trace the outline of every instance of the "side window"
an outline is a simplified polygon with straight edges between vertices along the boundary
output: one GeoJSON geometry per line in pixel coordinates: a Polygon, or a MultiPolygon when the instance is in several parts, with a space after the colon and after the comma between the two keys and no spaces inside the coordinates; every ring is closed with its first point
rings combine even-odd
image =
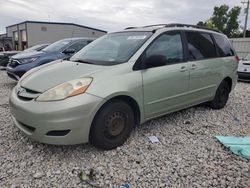
{"type": "Polygon", "coordinates": [[[166,64],[176,63],[184,61],[183,60],[183,48],[182,43],[181,36],[180,32],[167,32],[156,39],[150,46],[147,50],[146,53],[146,58],[147,58],[154,55],[159,55],[164,56],[166,60],[166,64]]]}
{"type": "Polygon", "coordinates": [[[86,41],[81,41],[77,42],[67,48],[70,49],[74,49],[75,51],[76,52],[77,52],[82,49],[82,48],[88,44],[88,42],[86,41]]]}
{"type": "Polygon", "coordinates": [[[211,34],[206,33],[192,32],[186,32],[186,35],[188,44],[188,48],[189,60],[200,60],[208,58],[212,58],[217,57],[215,45],[210,35],[211,34]]]}
{"type": "Polygon", "coordinates": [[[234,56],[234,52],[229,42],[226,37],[225,37],[221,35],[213,34],[214,38],[218,48],[218,50],[220,57],[233,56],[234,56]]]}

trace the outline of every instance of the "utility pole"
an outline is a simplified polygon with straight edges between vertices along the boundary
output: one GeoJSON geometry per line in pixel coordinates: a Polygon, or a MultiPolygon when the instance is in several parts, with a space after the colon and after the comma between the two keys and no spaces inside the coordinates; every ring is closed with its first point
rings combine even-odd
{"type": "Polygon", "coordinates": [[[247,25],[248,20],[249,6],[250,1],[249,0],[246,2],[240,2],[244,5],[245,4],[247,4],[247,8],[245,10],[246,17],[245,18],[244,32],[243,35],[244,39],[246,37],[247,25]]]}

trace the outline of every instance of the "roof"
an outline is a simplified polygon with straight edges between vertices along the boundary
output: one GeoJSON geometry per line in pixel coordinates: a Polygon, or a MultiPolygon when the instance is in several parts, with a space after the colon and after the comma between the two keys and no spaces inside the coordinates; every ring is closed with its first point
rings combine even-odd
{"type": "Polygon", "coordinates": [[[149,31],[154,32],[161,29],[174,28],[180,30],[186,29],[187,30],[194,30],[210,32],[222,33],[221,31],[217,29],[213,29],[205,27],[195,25],[185,24],[176,23],[173,23],[169,24],[163,24],[149,25],[141,27],[132,27],[124,28],[126,29],[120,32],[133,31],[149,31]]]}
{"type": "Polygon", "coordinates": [[[90,27],[77,24],[73,23],[56,22],[50,22],[34,21],[26,21],[22,22],[5,27],[7,28],[18,25],[28,23],[43,24],[51,24],[66,25],[71,25],[84,28],[89,29],[95,30],[101,32],[107,33],[107,31],[102,30],[90,27]]]}

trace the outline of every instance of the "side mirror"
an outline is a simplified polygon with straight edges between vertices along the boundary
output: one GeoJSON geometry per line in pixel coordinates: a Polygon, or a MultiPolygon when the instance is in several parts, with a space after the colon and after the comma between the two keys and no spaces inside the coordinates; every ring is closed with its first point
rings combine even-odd
{"type": "Polygon", "coordinates": [[[66,54],[71,54],[76,52],[74,49],[70,48],[66,49],[62,52],[66,54]]]}
{"type": "Polygon", "coordinates": [[[166,57],[162,55],[155,55],[151,56],[145,59],[144,63],[146,66],[146,68],[157,67],[166,65],[166,57]]]}

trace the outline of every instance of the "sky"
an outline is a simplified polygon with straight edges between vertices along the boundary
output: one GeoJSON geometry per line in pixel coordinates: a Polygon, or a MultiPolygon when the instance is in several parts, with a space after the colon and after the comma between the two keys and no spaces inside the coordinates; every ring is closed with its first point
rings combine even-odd
{"type": "MultiPolygon", "coordinates": [[[[0,0],[0,34],[6,32],[5,27],[11,25],[28,20],[33,21],[69,22],[104,30],[109,32],[121,30],[127,27],[134,26],[141,26],[162,23],[178,23],[195,24],[199,21],[204,21],[212,15],[214,6],[218,6],[223,4],[227,4],[231,7],[236,6],[244,7],[241,3],[242,0],[0,0]]],[[[241,25],[244,25],[244,15],[243,12],[240,16],[241,25]]]]}

